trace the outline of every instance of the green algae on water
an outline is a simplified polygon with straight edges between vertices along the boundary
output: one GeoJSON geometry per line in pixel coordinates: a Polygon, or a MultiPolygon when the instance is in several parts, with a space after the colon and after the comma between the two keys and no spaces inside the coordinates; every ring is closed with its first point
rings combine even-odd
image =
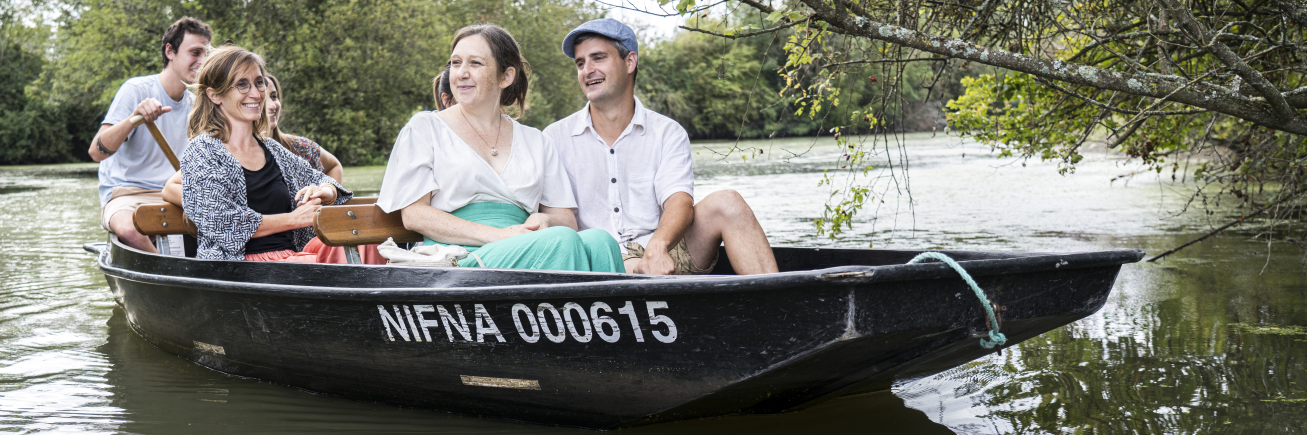
{"type": "Polygon", "coordinates": [[[1303,336],[1307,336],[1307,327],[1292,325],[1260,324],[1234,323],[1229,325],[1240,332],[1252,334],[1263,335],[1303,336]]]}

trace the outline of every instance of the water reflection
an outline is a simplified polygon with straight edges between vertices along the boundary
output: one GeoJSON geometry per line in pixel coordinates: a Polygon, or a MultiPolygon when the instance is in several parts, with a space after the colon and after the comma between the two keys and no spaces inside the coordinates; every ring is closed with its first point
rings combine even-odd
{"type": "MultiPolygon", "coordinates": [[[[1307,335],[1301,327],[1307,326],[1307,281],[1298,248],[1278,243],[1264,275],[1266,244],[1245,233],[1233,232],[1192,247],[1164,263],[1126,266],[1108,303],[1099,313],[1004,351],[932,377],[899,383],[890,391],[838,399],[798,412],[778,415],[732,416],[632,429],[636,433],[1068,433],[1173,433],[1232,432],[1303,433],[1307,422],[1307,335]]],[[[127,433],[284,432],[590,433],[581,430],[527,425],[347,400],[207,370],[154,348],[131,332],[81,243],[104,239],[98,223],[94,165],[0,168],[0,278],[0,430],[127,433]]],[[[865,214],[849,236],[836,242],[812,235],[811,223],[828,192],[816,186],[822,171],[840,156],[830,143],[808,139],[745,143],[767,149],[763,158],[745,163],[716,159],[704,148],[696,159],[697,197],[724,188],[737,189],[750,201],[776,245],[819,246],[1044,251],[1134,248],[1156,252],[1180,243],[1205,227],[1199,217],[1169,217],[1184,198],[1183,190],[1142,179],[1109,185],[1108,178],[1135,170],[1109,155],[1090,155],[1074,176],[1060,177],[1046,164],[1019,165],[986,157],[987,148],[941,137],[911,136],[911,196],[890,194],[876,215],[865,214]],[[809,150],[796,158],[783,150],[809,150]]],[[[348,168],[346,182],[361,195],[374,194],[385,168],[348,168]]]]}

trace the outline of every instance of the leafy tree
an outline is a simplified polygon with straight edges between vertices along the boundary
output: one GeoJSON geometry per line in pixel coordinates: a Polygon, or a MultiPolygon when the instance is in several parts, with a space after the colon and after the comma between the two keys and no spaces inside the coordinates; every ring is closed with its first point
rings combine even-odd
{"type": "MultiPolygon", "coordinates": [[[[822,134],[829,134],[829,127],[844,125],[847,119],[867,117],[862,108],[885,97],[875,78],[881,72],[868,64],[857,65],[837,81],[825,83],[825,87],[837,89],[844,98],[838,105],[825,105],[828,110],[812,111],[803,92],[787,84],[796,78],[781,73],[787,62],[787,52],[783,49],[794,32],[789,29],[758,35],[726,38],[718,37],[743,22],[765,23],[765,16],[738,11],[729,17],[696,19],[692,30],[709,30],[677,33],[671,40],[656,43],[641,55],[641,70],[637,91],[647,106],[675,119],[687,129],[693,138],[749,138],[822,134]]],[[[914,119],[898,111],[912,112],[932,104],[938,109],[947,98],[961,93],[962,87],[940,87],[945,90],[932,95],[914,86],[903,90],[904,104],[885,107],[885,123],[877,125],[877,129],[910,130],[931,130],[934,121],[942,121],[942,112],[914,119]]],[[[907,80],[929,79],[933,72],[925,65],[908,65],[904,73],[907,80]]],[[[870,124],[845,129],[846,133],[872,131],[870,124]]],[[[835,45],[843,49],[857,40],[843,39],[835,45]]],[[[796,77],[800,82],[810,84],[805,77],[796,77]]]]}
{"type": "MultiPolygon", "coordinates": [[[[867,63],[885,65],[928,64],[942,76],[950,69],[983,64],[1003,71],[963,81],[967,94],[949,104],[951,125],[1011,155],[1059,160],[1064,173],[1074,170],[1082,145],[1089,141],[1102,142],[1144,162],[1156,171],[1201,181],[1197,198],[1219,200],[1228,194],[1280,217],[1290,217],[1289,206],[1307,194],[1307,81],[1303,76],[1306,53],[1307,3],[1293,0],[1107,0],[1103,1],[895,0],[736,0],[730,4],[766,16],[766,24],[741,21],[725,31],[698,30],[729,38],[787,32],[786,89],[796,91],[812,110],[822,110],[839,101],[841,90],[830,85],[851,74],[848,66],[867,63]],[[1177,160],[1194,154],[1214,157],[1197,161],[1183,174],[1177,160]]],[[[867,193],[869,177],[849,177],[817,228],[836,232],[850,224],[867,193]]],[[[893,87],[925,86],[929,92],[948,80],[911,81],[898,69],[886,82],[893,87]]],[[[699,12],[711,3],[682,0],[677,3],[681,13],[699,12]]],[[[868,123],[883,122],[876,107],[868,107],[868,123]]],[[[891,97],[881,104],[902,104],[891,97]]],[[[860,156],[862,144],[851,144],[860,156]]]]}
{"type": "Polygon", "coordinates": [[[51,30],[39,24],[33,24],[39,3],[18,3],[0,0],[0,164],[61,162],[75,160],[87,160],[84,150],[79,153],[76,146],[70,146],[73,137],[84,136],[86,129],[76,122],[67,122],[83,114],[79,107],[61,107],[43,99],[41,88],[28,86],[37,78],[48,63],[44,55],[51,45],[51,30]]]}
{"type": "Polygon", "coordinates": [[[540,128],[582,107],[585,101],[575,87],[540,85],[544,83],[572,83],[576,69],[558,50],[563,35],[578,24],[598,16],[598,10],[577,0],[545,0],[528,2],[436,0],[196,0],[40,1],[33,3],[0,0],[0,12],[4,12],[4,39],[0,47],[4,119],[9,128],[0,140],[0,163],[85,160],[85,150],[119,86],[130,77],[157,73],[163,67],[158,43],[166,27],[184,14],[201,19],[214,28],[214,45],[231,42],[261,54],[285,87],[286,130],[315,139],[347,164],[384,163],[400,129],[416,111],[434,108],[430,83],[443,69],[454,32],[464,25],[493,21],[516,35],[533,71],[533,94],[523,122],[540,128]],[[59,11],[55,33],[44,27],[22,27],[21,22],[40,21],[37,12],[59,11]],[[22,95],[27,99],[10,99],[9,95],[22,95]]]}

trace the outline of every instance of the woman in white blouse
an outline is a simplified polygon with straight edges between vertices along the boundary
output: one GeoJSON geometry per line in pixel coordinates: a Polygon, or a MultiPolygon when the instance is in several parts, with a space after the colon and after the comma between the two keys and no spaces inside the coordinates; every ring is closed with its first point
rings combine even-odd
{"type": "Polygon", "coordinates": [[[424,235],[427,243],[461,245],[477,254],[461,261],[459,266],[478,266],[478,260],[488,268],[544,269],[625,273],[617,242],[603,230],[576,231],[575,202],[571,186],[551,141],[536,129],[518,123],[503,113],[503,106],[518,105],[519,113],[525,110],[528,89],[527,66],[513,37],[501,27],[487,24],[465,27],[455,36],[449,64],[449,82],[456,104],[441,112],[421,112],[413,116],[399,134],[384,177],[377,205],[387,212],[401,210],[405,227],[424,235]]]}

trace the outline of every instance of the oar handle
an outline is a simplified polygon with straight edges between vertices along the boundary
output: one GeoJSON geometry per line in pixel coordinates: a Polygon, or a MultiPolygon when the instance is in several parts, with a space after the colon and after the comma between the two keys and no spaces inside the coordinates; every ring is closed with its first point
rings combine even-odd
{"type": "Polygon", "coordinates": [[[180,170],[180,164],[178,159],[171,147],[154,122],[147,122],[142,115],[134,115],[128,119],[135,128],[144,123],[160,148],[168,159],[174,170],[180,170]]]}

